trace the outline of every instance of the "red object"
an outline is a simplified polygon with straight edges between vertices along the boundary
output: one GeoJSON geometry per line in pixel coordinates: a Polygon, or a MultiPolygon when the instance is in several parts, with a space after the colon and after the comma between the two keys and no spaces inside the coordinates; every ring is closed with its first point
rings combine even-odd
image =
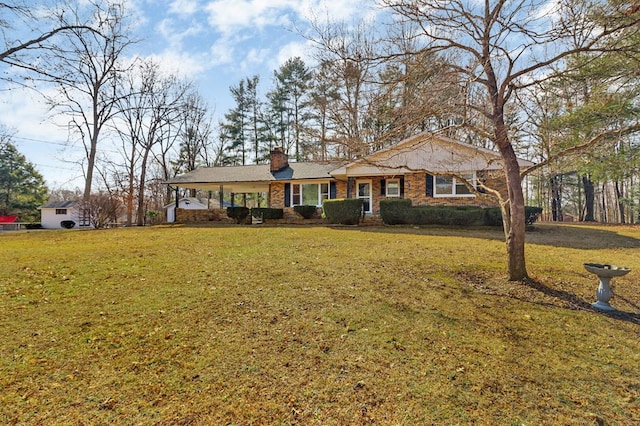
{"type": "Polygon", "coordinates": [[[13,223],[17,221],[17,216],[10,216],[4,215],[6,216],[0,215],[0,224],[4,224],[13,223]]]}

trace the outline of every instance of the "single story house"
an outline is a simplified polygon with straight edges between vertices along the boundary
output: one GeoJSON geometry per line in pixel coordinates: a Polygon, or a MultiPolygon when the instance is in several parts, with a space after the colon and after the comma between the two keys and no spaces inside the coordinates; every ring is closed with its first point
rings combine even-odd
{"type": "MultiPolygon", "coordinates": [[[[503,177],[501,156],[497,152],[463,143],[427,132],[423,132],[384,149],[352,162],[289,162],[287,155],[281,147],[272,150],[269,164],[201,168],[166,181],[170,186],[231,193],[267,193],[269,208],[290,208],[297,205],[314,205],[320,207],[324,199],[345,198],[359,198],[363,200],[364,212],[370,214],[379,214],[381,200],[389,198],[410,198],[413,205],[463,205],[496,206],[496,200],[489,196],[472,190],[466,184],[474,186],[481,182],[506,194],[506,184],[503,177]]],[[[520,159],[520,167],[530,167],[533,163],[520,159]]]]}
{"type": "Polygon", "coordinates": [[[90,218],[82,213],[78,203],[75,201],[53,201],[55,202],[50,202],[38,208],[41,213],[41,224],[44,229],[63,229],[62,222],[65,221],[74,221],[74,228],[82,227],[83,228],[87,228],[91,227],[90,218]]]}

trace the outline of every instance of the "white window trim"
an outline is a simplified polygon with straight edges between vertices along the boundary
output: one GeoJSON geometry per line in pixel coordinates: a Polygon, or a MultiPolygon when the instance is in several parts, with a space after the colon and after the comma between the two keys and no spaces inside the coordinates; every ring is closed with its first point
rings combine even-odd
{"type": "MultiPolygon", "coordinates": [[[[462,194],[457,194],[455,193],[457,185],[457,179],[455,176],[451,176],[452,182],[452,192],[445,194],[437,194],[437,176],[433,175],[433,194],[434,198],[469,198],[476,197],[476,193],[462,194]]],[[[472,175],[471,184],[475,188],[477,184],[477,177],[475,172],[472,173],[461,173],[461,175],[467,174],[472,175]]]]}
{"type": "Polygon", "coordinates": [[[401,195],[400,179],[387,179],[385,182],[385,196],[388,198],[399,198],[401,195]],[[388,190],[390,182],[393,182],[397,183],[398,193],[396,194],[389,194],[388,190]]]}
{"type": "Polygon", "coordinates": [[[299,193],[301,203],[304,198],[302,185],[306,185],[313,184],[318,185],[318,198],[317,202],[316,207],[322,207],[322,197],[321,184],[327,184],[327,188],[328,190],[327,195],[327,199],[331,199],[331,181],[297,181],[295,182],[291,182],[290,197],[290,206],[305,205],[303,204],[295,204],[293,199],[294,195],[294,191],[293,189],[294,185],[300,185],[300,195],[299,193]]]}
{"type": "Polygon", "coordinates": [[[360,179],[356,180],[355,188],[355,192],[356,198],[361,199],[368,199],[364,197],[360,197],[358,189],[359,184],[364,183],[368,183],[369,185],[369,194],[368,198],[369,204],[369,210],[364,211],[364,213],[371,214],[373,211],[373,184],[372,180],[368,179],[360,179]]]}

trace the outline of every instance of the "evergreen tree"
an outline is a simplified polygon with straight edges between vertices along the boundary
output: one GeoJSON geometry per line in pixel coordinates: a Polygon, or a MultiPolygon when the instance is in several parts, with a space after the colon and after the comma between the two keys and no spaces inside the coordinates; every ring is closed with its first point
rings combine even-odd
{"type": "Polygon", "coordinates": [[[46,202],[48,190],[42,176],[35,168],[32,163],[28,162],[25,156],[19,153],[15,146],[10,142],[8,137],[4,136],[0,140],[0,215],[17,215],[19,220],[24,222],[40,220],[37,208],[46,202]]]}

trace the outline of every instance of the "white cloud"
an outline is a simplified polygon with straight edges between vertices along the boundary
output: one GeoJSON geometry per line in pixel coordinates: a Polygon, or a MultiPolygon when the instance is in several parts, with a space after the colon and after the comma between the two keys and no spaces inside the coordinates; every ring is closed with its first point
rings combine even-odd
{"type": "Polygon", "coordinates": [[[314,66],[314,59],[309,55],[313,50],[313,43],[308,40],[303,41],[294,41],[287,44],[280,48],[278,52],[268,64],[272,69],[276,70],[287,60],[294,57],[300,57],[308,67],[314,66]]]}
{"type": "Polygon", "coordinates": [[[195,14],[198,10],[198,2],[193,0],[174,0],[169,6],[168,12],[178,15],[185,16],[190,16],[195,14]]]}
{"type": "Polygon", "coordinates": [[[147,57],[157,63],[162,70],[168,73],[175,74],[188,79],[195,79],[208,68],[208,64],[206,58],[201,55],[192,55],[188,53],[176,51],[177,50],[166,50],[160,53],[148,55],[147,57]]]}
{"type": "Polygon", "coordinates": [[[188,25],[178,23],[171,19],[162,19],[157,26],[157,30],[168,43],[170,49],[181,50],[183,42],[186,38],[193,37],[201,34],[203,30],[202,26],[197,23],[193,22],[188,25]]]}
{"type": "Polygon", "coordinates": [[[288,26],[297,19],[304,20],[315,19],[326,20],[350,20],[356,17],[362,17],[370,15],[373,9],[370,1],[361,0],[229,0],[214,0],[204,7],[208,14],[208,22],[215,30],[225,34],[230,34],[244,30],[248,28],[253,28],[261,30],[269,26],[288,26]]]}

